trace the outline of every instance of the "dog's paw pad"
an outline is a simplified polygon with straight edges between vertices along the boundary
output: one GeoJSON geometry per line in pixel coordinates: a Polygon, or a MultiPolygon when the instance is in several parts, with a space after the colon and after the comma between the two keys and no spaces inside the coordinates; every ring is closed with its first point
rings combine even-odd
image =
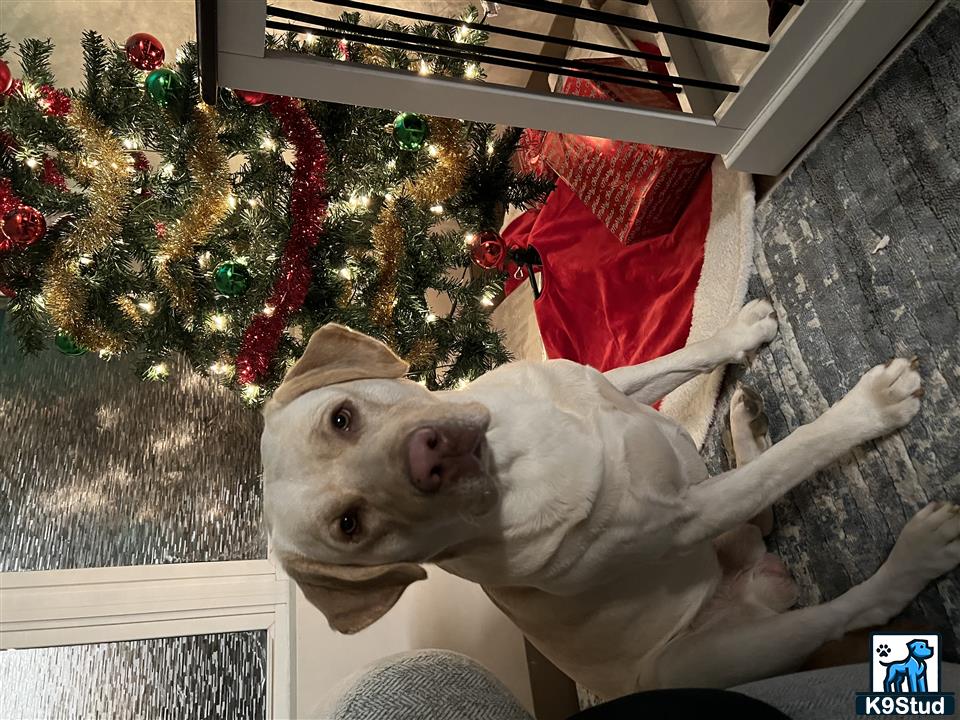
{"type": "Polygon", "coordinates": [[[879,656],[884,658],[890,655],[891,650],[889,646],[885,644],[882,644],[877,647],[877,652],[879,656]]]}

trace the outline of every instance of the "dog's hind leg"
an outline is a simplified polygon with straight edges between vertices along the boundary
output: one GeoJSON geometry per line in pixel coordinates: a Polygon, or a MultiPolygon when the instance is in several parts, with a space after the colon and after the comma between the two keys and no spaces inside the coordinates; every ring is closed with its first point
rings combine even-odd
{"type": "MultiPolygon", "coordinates": [[[[731,399],[729,417],[730,439],[737,467],[742,467],[756,458],[771,446],[768,430],[768,420],[764,409],[762,397],[750,387],[739,384],[731,399]]],[[[760,528],[762,535],[767,536],[772,532],[774,521],[773,507],[768,506],[749,521],[760,528]]]]}
{"type": "Polygon", "coordinates": [[[931,503],[908,522],[887,559],[875,574],[836,599],[823,604],[766,617],[759,610],[753,619],[734,622],[715,621],[702,629],[679,636],[646,662],[638,679],[638,689],[657,687],[729,687],[794,670],[822,644],[847,632],[887,622],[904,608],[929,582],[954,568],[960,561],[960,507],[950,503],[931,503]]]}
{"type": "Polygon", "coordinates": [[[772,339],[775,335],[778,327],[775,312],[767,300],[753,300],[742,308],[734,319],[709,339],[689,345],[670,354],[642,364],[614,369],[604,373],[605,377],[622,392],[645,404],[652,404],[692,378],[730,363],[743,361],[746,355],[772,339]]]}
{"type": "Polygon", "coordinates": [[[901,678],[896,672],[888,672],[884,682],[884,691],[889,693],[900,692],[901,678]]]}

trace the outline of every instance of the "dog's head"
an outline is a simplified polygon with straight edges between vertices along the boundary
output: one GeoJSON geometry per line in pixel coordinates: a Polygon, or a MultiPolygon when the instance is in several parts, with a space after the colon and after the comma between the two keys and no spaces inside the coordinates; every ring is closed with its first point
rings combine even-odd
{"type": "Polygon", "coordinates": [[[265,425],[261,443],[264,474],[264,508],[266,520],[278,558],[309,600],[323,612],[334,629],[350,633],[365,628],[389,610],[409,584],[426,576],[419,563],[434,558],[476,532],[476,519],[490,512],[498,498],[484,436],[491,418],[486,407],[455,394],[436,394],[404,378],[408,366],[381,342],[332,323],[314,333],[302,358],[292,367],[264,411],[265,425]]]}
{"type": "Polygon", "coordinates": [[[933,656],[934,650],[929,645],[926,640],[920,639],[915,639],[906,644],[908,648],[911,656],[920,659],[927,659],[933,656]]]}

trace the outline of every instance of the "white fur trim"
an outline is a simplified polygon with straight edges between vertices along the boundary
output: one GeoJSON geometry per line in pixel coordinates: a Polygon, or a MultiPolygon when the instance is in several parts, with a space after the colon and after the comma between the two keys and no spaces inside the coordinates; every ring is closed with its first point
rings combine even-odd
{"type": "MultiPolygon", "coordinates": [[[[710,226],[707,233],[702,271],[695,295],[692,322],[687,344],[709,338],[742,308],[752,267],[755,201],[752,176],[727,169],[718,156],[712,167],[712,206],[710,226]]],[[[698,448],[702,446],[711,423],[725,368],[719,368],[712,373],[700,376],[676,389],[664,398],[660,408],[662,413],[680,423],[690,433],[698,448]]]]}

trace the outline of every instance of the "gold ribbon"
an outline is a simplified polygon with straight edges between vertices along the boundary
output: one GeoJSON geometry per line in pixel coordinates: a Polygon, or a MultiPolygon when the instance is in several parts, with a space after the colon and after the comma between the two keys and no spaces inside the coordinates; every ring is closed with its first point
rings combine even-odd
{"type": "MultiPolygon", "coordinates": [[[[437,148],[437,159],[434,165],[420,175],[406,179],[397,192],[398,196],[408,197],[421,206],[439,204],[452,196],[459,190],[469,159],[469,153],[464,144],[461,120],[433,117],[429,118],[430,140],[437,148]]],[[[406,237],[400,212],[395,199],[387,199],[381,208],[378,220],[372,231],[372,245],[380,267],[377,285],[371,307],[372,320],[383,328],[391,328],[393,309],[396,302],[397,278],[398,270],[406,249],[406,237]]]]}
{"type": "Polygon", "coordinates": [[[195,304],[195,293],[191,284],[175,277],[174,269],[177,263],[193,257],[197,247],[205,241],[229,212],[227,201],[230,191],[230,178],[226,153],[217,138],[215,110],[201,104],[194,113],[195,136],[187,157],[187,168],[195,189],[185,213],[169,228],[157,254],[157,279],[168,293],[174,306],[186,312],[192,311],[195,304]]]}
{"type": "Polygon", "coordinates": [[[90,258],[108,246],[120,233],[132,182],[128,157],[118,139],[80,102],[75,101],[66,119],[67,125],[78,135],[83,152],[78,160],[89,183],[89,213],[75,222],[71,231],[64,236],[46,265],[43,295],[47,311],[54,323],[83,347],[115,353],[123,349],[129,341],[119,333],[109,329],[100,321],[87,315],[88,284],[80,275],[82,259],[90,258]]]}

